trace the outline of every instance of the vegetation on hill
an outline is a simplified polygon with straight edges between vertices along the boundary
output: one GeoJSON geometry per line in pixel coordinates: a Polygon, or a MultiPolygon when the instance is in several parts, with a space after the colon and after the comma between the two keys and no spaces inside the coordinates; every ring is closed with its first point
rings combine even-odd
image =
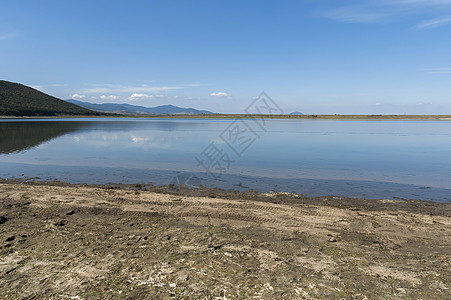
{"type": "Polygon", "coordinates": [[[0,80],[0,115],[9,116],[46,116],[69,115],[80,115],[95,116],[104,115],[104,114],[80,107],[74,104],[67,102],[46,94],[27,86],[21,84],[0,80]]]}

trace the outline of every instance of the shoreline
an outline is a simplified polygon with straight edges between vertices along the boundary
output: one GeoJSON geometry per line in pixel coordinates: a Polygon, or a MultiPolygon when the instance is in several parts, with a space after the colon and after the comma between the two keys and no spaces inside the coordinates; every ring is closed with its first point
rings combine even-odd
{"type": "Polygon", "coordinates": [[[365,299],[384,298],[399,299],[412,298],[449,299],[451,295],[451,204],[422,201],[366,200],[330,196],[310,198],[284,193],[239,192],[210,189],[195,190],[172,186],[148,187],[137,185],[108,186],[76,185],[58,182],[25,182],[0,180],[0,298],[105,299],[130,298],[138,299],[161,298],[206,298],[225,297],[229,299],[257,297],[263,299],[333,299],[342,298],[365,299]]]}
{"type": "Polygon", "coordinates": [[[451,189],[447,187],[434,186],[430,183],[403,183],[386,181],[318,178],[307,177],[303,178],[265,177],[257,177],[249,175],[224,174],[223,181],[219,182],[212,180],[202,172],[178,172],[174,170],[154,170],[150,173],[137,169],[130,169],[125,173],[120,169],[111,168],[101,174],[95,169],[78,168],[70,167],[58,171],[49,169],[45,171],[55,175],[48,178],[45,173],[39,173],[39,167],[29,168],[29,166],[11,165],[6,162],[3,166],[5,173],[4,177],[0,177],[0,182],[34,182],[46,185],[55,183],[101,187],[112,186],[128,188],[137,185],[156,191],[158,187],[166,187],[171,184],[186,182],[186,186],[198,192],[200,186],[205,190],[229,191],[239,196],[246,191],[253,193],[278,192],[288,192],[306,198],[317,198],[331,196],[353,199],[365,199],[369,201],[383,199],[409,201],[429,201],[443,203],[451,203],[450,197],[451,189]],[[103,178],[105,172],[118,174],[120,175],[103,178]],[[193,180],[187,181],[187,176],[193,176],[193,180]],[[16,172],[16,176],[8,176],[5,174],[12,174],[16,172]],[[70,176],[64,175],[70,173],[75,175],[70,176]],[[21,170],[19,173],[14,170],[21,170]]]}
{"type": "Polygon", "coordinates": [[[332,207],[343,208],[355,207],[373,210],[401,209],[418,213],[441,215],[451,217],[451,202],[444,202],[416,199],[406,199],[402,198],[394,199],[351,197],[340,195],[330,195],[312,196],[281,191],[276,191],[264,192],[252,189],[243,191],[232,189],[225,189],[214,187],[209,187],[203,186],[195,188],[182,185],[178,186],[173,184],[161,185],[134,183],[73,183],[57,180],[45,180],[26,177],[24,178],[14,178],[10,179],[0,178],[0,185],[19,185],[43,187],[51,187],[86,188],[108,190],[148,192],[152,193],[188,197],[206,197],[230,200],[240,200],[269,202],[274,201],[278,203],[289,204],[328,206],[332,207]]]}
{"type": "Polygon", "coordinates": [[[172,119],[176,118],[191,119],[237,119],[246,118],[283,119],[316,119],[339,120],[445,120],[443,121],[451,120],[451,115],[345,115],[333,114],[335,115],[322,114],[288,115],[289,114],[277,115],[240,114],[182,114],[160,115],[149,115],[117,114],[119,115],[103,116],[73,116],[69,115],[65,116],[23,116],[19,117],[15,116],[0,116],[0,120],[15,119],[59,119],[72,118],[79,119],[102,118],[106,119],[111,118],[144,118],[155,119],[168,118],[172,119]]]}

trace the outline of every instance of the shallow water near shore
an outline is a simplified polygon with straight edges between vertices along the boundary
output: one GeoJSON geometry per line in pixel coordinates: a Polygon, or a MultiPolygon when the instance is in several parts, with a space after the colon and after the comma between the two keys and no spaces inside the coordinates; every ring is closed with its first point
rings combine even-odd
{"type": "Polygon", "coordinates": [[[111,118],[107,119],[76,119],[0,120],[0,178],[38,177],[42,180],[58,180],[76,183],[136,183],[162,185],[173,183],[182,183],[194,186],[200,185],[241,190],[248,189],[286,191],[311,196],[332,195],[370,198],[413,199],[449,202],[451,198],[451,121],[395,120],[264,120],[240,119],[146,119],[111,118]]]}

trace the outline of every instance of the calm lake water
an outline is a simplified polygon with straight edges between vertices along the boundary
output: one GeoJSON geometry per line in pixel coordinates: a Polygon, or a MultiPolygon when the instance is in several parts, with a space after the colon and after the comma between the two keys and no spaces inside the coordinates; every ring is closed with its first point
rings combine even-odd
{"type": "Polygon", "coordinates": [[[267,120],[263,123],[250,119],[236,121],[231,119],[74,119],[0,120],[0,178],[38,177],[43,180],[55,179],[77,183],[139,183],[160,185],[179,182],[194,186],[202,185],[241,190],[250,189],[294,192],[312,196],[331,195],[376,198],[392,198],[419,199],[449,202],[451,198],[451,121],[445,120],[430,121],[414,120],[267,120]]]}

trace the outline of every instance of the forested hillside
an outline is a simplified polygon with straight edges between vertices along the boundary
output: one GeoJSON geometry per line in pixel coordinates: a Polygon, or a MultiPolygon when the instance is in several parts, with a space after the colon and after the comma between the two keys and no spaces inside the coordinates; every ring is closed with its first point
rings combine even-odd
{"type": "Polygon", "coordinates": [[[21,84],[5,81],[0,81],[0,115],[7,116],[46,116],[69,115],[87,115],[92,116],[99,115],[103,115],[102,113],[93,111],[59,99],[41,92],[32,88],[21,84]]]}

